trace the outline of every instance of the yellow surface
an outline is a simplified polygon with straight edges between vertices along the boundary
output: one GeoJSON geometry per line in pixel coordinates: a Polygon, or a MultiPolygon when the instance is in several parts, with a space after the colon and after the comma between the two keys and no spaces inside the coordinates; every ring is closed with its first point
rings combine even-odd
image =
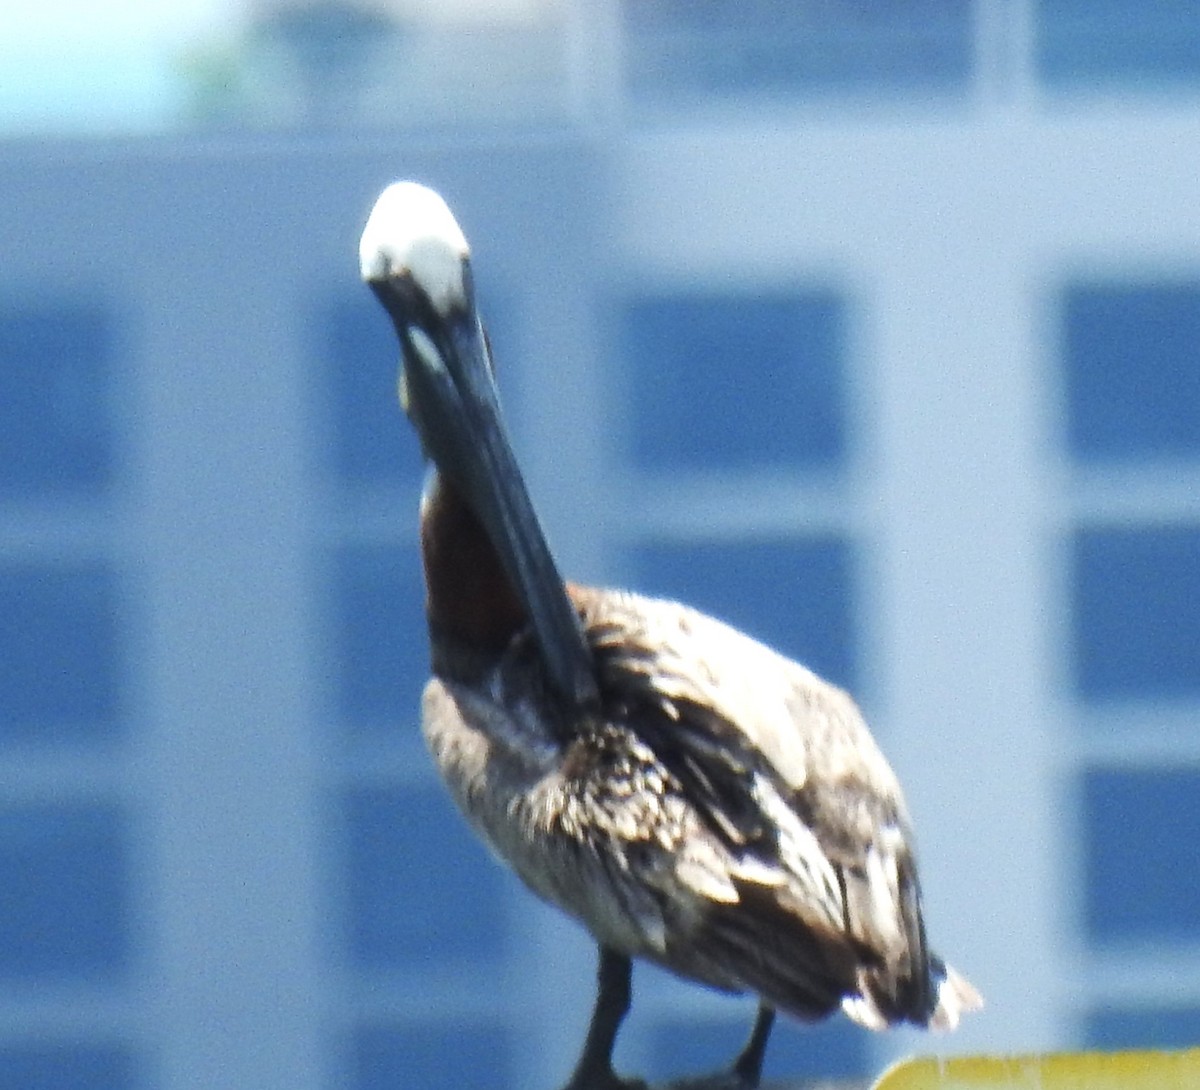
{"type": "Polygon", "coordinates": [[[875,1090],[1200,1090],[1200,1048],[1177,1052],[1137,1051],[1110,1053],[1070,1053],[1000,1057],[970,1056],[941,1060],[924,1058],[903,1061],[887,1071],[875,1085],[875,1090]]]}

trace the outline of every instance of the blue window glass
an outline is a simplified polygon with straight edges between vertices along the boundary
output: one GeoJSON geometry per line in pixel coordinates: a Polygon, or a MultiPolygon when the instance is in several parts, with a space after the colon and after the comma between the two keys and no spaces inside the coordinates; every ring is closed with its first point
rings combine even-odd
{"type": "Polygon", "coordinates": [[[1157,1007],[1147,1008],[1104,1007],[1092,1011],[1087,1018],[1085,1028],[1085,1047],[1109,1051],[1138,1048],[1179,1049],[1195,1047],[1200,1038],[1200,1007],[1163,1008],[1157,1007]]]}
{"type": "Polygon", "coordinates": [[[114,464],[112,368],[117,347],[112,317],[102,308],[74,302],[49,301],[27,308],[0,301],[0,495],[19,497],[100,490],[111,482],[114,464]]]}
{"type": "MultiPolygon", "coordinates": [[[[397,390],[400,371],[400,347],[388,315],[364,285],[339,292],[314,309],[320,319],[313,336],[326,382],[320,399],[331,433],[332,468],[341,481],[350,485],[411,482],[415,488],[424,473],[420,446],[400,407],[397,390]]],[[[492,293],[480,292],[480,307],[498,355],[501,372],[513,339],[509,308],[492,293]]]]}
{"type": "MultiPolygon", "coordinates": [[[[781,1018],[773,1030],[764,1073],[767,1082],[776,1077],[805,1082],[821,1079],[863,1079],[868,1073],[869,1060],[867,1039],[862,1030],[844,1018],[834,1017],[827,1021],[798,1027],[781,1018]]],[[[742,1020],[727,1019],[699,1022],[694,1019],[660,1022],[651,1034],[651,1068],[645,1073],[654,1081],[704,1074],[729,1067],[746,1041],[753,1019],[753,1011],[748,1007],[742,1020]]]]}
{"type": "Polygon", "coordinates": [[[848,542],[834,536],[794,540],[738,543],[654,543],[637,547],[632,558],[638,588],[655,597],[681,601],[734,625],[799,661],[836,684],[854,687],[856,646],[853,556],[848,542]]]}
{"type": "Polygon", "coordinates": [[[0,980],[17,981],[49,980],[108,981],[120,976],[130,959],[129,862],[124,815],[115,807],[100,803],[74,805],[12,806],[0,809],[0,941],[0,980]]]}
{"type": "Polygon", "coordinates": [[[345,837],[345,906],[350,960],[359,968],[440,971],[450,966],[467,967],[485,974],[502,953],[506,876],[471,832],[439,783],[403,788],[348,790],[342,802],[345,837]]]}
{"type": "Polygon", "coordinates": [[[1192,0],[1038,0],[1034,7],[1036,64],[1040,76],[1052,87],[1090,90],[1098,84],[1122,83],[1141,87],[1200,82],[1200,16],[1192,0]]]}
{"type": "Polygon", "coordinates": [[[357,728],[418,729],[421,694],[430,669],[421,566],[417,547],[358,546],[339,549],[332,558],[331,640],[339,711],[345,723],[357,728]]]}
{"type": "Polygon", "coordinates": [[[399,1087],[419,1087],[423,1090],[509,1090],[514,1084],[511,1043],[503,1029],[487,1024],[465,1024],[457,1019],[437,1026],[419,1025],[369,1026],[360,1028],[354,1036],[351,1053],[351,1090],[395,1090],[399,1087]]]}
{"type": "Polygon", "coordinates": [[[47,743],[111,736],[118,723],[122,669],[122,657],[116,581],[112,570],[98,564],[64,565],[22,565],[0,568],[0,740],[47,743]]]}
{"type": "Polygon", "coordinates": [[[834,292],[816,291],[805,294],[747,295],[664,295],[633,300],[624,310],[624,344],[629,367],[629,401],[634,434],[634,460],[643,468],[709,470],[772,467],[799,469],[829,469],[838,467],[846,454],[845,306],[834,292]]]}
{"type": "Polygon", "coordinates": [[[1200,532],[1200,527],[1165,526],[1142,528],[1083,528],[1076,532],[1073,543],[1072,618],[1075,687],[1084,700],[1097,702],[1117,698],[1185,698],[1200,695],[1200,532]]]}
{"type": "Polygon", "coordinates": [[[325,369],[327,388],[322,403],[327,406],[331,418],[333,470],[347,484],[375,484],[391,480],[421,480],[421,451],[405,420],[395,391],[399,373],[400,349],[388,316],[366,287],[350,288],[317,311],[322,320],[314,339],[325,369]]]}
{"type": "Polygon", "coordinates": [[[1148,285],[1099,284],[1070,286],[1063,297],[1062,328],[1068,415],[1068,440],[1071,453],[1083,462],[1200,454],[1200,368],[1196,351],[1200,341],[1200,283],[1148,285]]]}
{"type": "Polygon", "coordinates": [[[0,1090],[135,1090],[146,1085],[138,1075],[136,1059],[132,1051],[122,1045],[37,1042],[13,1044],[0,1042],[0,1090]]]}
{"type": "Polygon", "coordinates": [[[1200,839],[1200,772],[1192,769],[1129,769],[1093,768],[1083,777],[1084,856],[1086,876],[1084,911],[1088,940],[1100,945],[1133,941],[1178,941],[1194,943],[1200,940],[1200,889],[1185,849],[1200,839]]]}
{"type": "Polygon", "coordinates": [[[686,95],[739,93],[808,94],[819,92],[960,92],[968,89],[973,60],[973,17],[969,0],[895,0],[886,4],[866,4],[852,0],[825,0],[819,5],[772,0],[628,0],[622,6],[625,20],[629,75],[636,96],[648,101],[686,95]]]}

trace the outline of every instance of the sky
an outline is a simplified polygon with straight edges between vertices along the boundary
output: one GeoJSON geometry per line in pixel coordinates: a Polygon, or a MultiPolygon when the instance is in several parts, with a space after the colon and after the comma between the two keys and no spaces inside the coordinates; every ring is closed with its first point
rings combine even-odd
{"type": "Polygon", "coordinates": [[[36,133],[42,131],[83,131],[112,128],[139,129],[161,125],[174,115],[179,105],[177,62],[190,43],[235,33],[241,19],[235,0],[120,0],[98,3],[87,0],[40,0],[0,5],[0,133],[36,133]]]}
{"type": "MultiPolygon", "coordinates": [[[[170,0],[27,0],[0,4],[0,135],[154,130],[170,126],[182,111],[187,87],[180,73],[190,53],[218,50],[237,42],[253,12],[287,0],[170,0]]],[[[365,0],[374,6],[406,11],[428,20],[501,22],[525,19],[561,4],[561,0],[365,0]]]]}

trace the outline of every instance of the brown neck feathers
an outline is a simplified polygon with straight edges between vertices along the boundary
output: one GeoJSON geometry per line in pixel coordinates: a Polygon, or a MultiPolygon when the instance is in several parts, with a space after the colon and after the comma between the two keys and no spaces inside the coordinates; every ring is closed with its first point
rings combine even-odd
{"type": "Polygon", "coordinates": [[[426,609],[432,635],[449,637],[457,643],[482,652],[501,651],[527,622],[527,611],[516,593],[485,528],[454,484],[436,472],[430,480],[421,505],[421,543],[427,592],[426,609]]]}

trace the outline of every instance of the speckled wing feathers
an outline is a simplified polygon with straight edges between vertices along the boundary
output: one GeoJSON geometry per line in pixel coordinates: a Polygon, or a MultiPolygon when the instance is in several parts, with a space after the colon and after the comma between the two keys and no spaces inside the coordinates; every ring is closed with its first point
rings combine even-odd
{"type": "Polygon", "coordinates": [[[820,1018],[840,1006],[852,1019],[877,1030],[900,1020],[947,1029],[981,1001],[968,983],[927,952],[907,819],[899,788],[848,696],[750,638],[687,608],[630,594],[569,587],[590,645],[601,697],[599,707],[576,712],[561,707],[547,687],[532,632],[520,633],[499,658],[484,658],[443,638],[424,700],[423,725],[434,760],[459,805],[483,837],[535,892],[584,922],[602,944],[718,988],[758,993],[768,1004],[802,1018],[820,1018]]]}
{"type": "Polygon", "coordinates": [[[737,895],[713,897],[700,941],[723,948],[738,962],[744,984],[800,1017],[818,1017],[842,1002],[849,1016],[875,1029],[900,1020],[954,1022],[958,1012],[937,1014],[936,976],[945,974],[926,949],[908,819],[898,784],[848,695],[741,633],[686,607],[626,593],[570,588],[583,617],[609,713],[629,725],[680,783],[682,792],[728,857],[726,881],[737,895]]]}

